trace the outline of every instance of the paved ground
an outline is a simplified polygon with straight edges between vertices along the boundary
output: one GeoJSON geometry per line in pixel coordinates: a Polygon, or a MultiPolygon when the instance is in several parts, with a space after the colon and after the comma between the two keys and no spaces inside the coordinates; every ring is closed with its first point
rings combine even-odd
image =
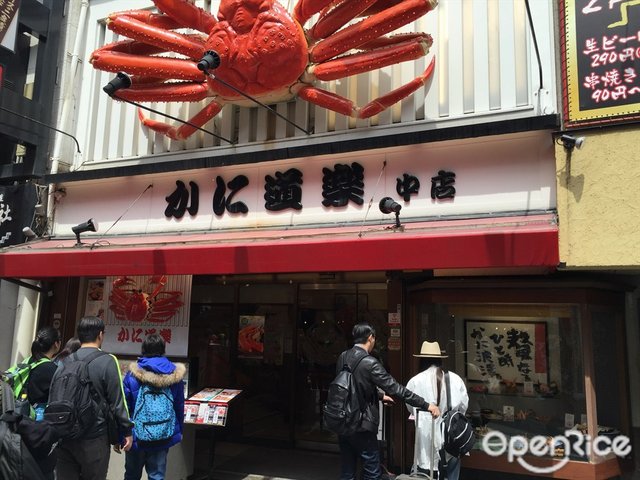
{"type": "MultiPolygon", "coordinates": [[[[274,448],[224,442],[219,442],[216,447],[213,475],[214,480],[334,480],[339,478],[340,462],[338,454],[274,448]]],[[[196,458],[196,468],[200,465],[206,465],[206,458],[196,458]]],[[[198,468],[196,479],[206,478],[202,469],[198,468]]]]}

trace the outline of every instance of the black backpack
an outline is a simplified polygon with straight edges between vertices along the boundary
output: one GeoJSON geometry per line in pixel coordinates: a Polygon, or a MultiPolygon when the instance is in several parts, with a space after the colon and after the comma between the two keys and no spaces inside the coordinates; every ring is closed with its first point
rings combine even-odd
{"type": "Polygon", "coordinates": [[[84,359],[80,359],[76,352],[63,361],[55,375],[50,388],[48,404],[44,412],[44,419],[54,425],[62,438],[80,439],[95,423],[101,403],[101,397],[92,385],[87,366],[94,360],[108,354],[98,350],[91,353],[84,359]]]}
{"type": "Polygon", "coordinates": [[[358,359],[354,366],[350,367],[345,355],[345,362],[342,369],[329,386],[327,400],[323,408],[323,418],[325,426],[331,431],[337,434],[346,436],[354,434],[361,424],[363,407],[359,398],[354,379],[353,374],[360,363],[367,355],[365,355],[358,359]]]}
{"type": "MultiPolygon", "coordinates": [[[[449,376],[449,372],[444,372],[444,376],[447,396],[447,410],[442,416],[442,430],[444,442],[443,448],[446,452],[455,457],[459,457],[466,454],[473,448],[475,441],[475,436],[473,428],[470,422],[463,413],[457,410],[451,410],[451,393],[449,376]]],[[[440,456],[444,459],[444,455],[440,456]]]]}
{"type": "Polygon", "coordinates": [[[53,465],[50,460],[55,460],[51,453],[58,439],[54,429],[45,422],[37,422],[14,411],[14,400],[12,387],[3,381],[0,382],[0,478],[4,480],[47,480],[37,460],[43,465],[48,465],[52,470],[53,465]]]}

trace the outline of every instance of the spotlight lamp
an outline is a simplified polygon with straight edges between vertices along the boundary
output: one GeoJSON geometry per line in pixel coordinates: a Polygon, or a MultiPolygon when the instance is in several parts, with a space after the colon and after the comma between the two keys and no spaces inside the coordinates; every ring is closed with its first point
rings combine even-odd
{"type": "Polygon", "coordinates": [[[34,232],[30,227],[27,226],[23,228],[22,231],[27,240],[28,241],[32,239],[36,238],[36,234],[34,232]]]}
{"type": "Polygon", "coordinates": [[[80,234],[88,231],[95,232],[97,231],[98,225],[92,218],[87,221],[72,227],[72,231],[74,232],[76,236],[77,242],[75,246],[79,246],[82,245],[80,238],[80,234]]]}
{"type": "Polygon", "coordinates": [[[206,73],[210,70],[218,68],[221,62],[219,54],[216,52],[211,50],[204,53],[205,54],[199,62],[198,61],[197,68],[206,73]]]}
{"type": "Polygon", "coordinates": [[[385,214],[395,213],[396,219],[395,224],[395,228],[400,228],[401,226],[399,219],[399,213],[402,207],[402,206],[390,197],[385,197],[380,200],[379,204],[379,208],[382,213],[385,214]]]}
{"type": "Polygon", "coordinates": [[[572,135],[564,134],[559,137],[560,141],[564,147],[566,149],[570,151],[574,148],[581,149],[585,142],[585,137],[581,136],[577,137],[572,135]]]}
{"type": "Polygon", "coordinates": [[[103,91],[111,97],[120,89],[126,89],[130,87],[132,83],[130,76],[123,72],[118,72],[114,78],[106,85],[103,87],[103,91]]]}

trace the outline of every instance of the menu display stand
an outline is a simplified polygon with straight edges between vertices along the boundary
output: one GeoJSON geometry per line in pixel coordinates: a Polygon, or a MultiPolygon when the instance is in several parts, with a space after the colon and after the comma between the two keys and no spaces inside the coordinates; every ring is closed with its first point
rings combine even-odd
{"type": "Polygon", "coordinates": [[[184,423],[206,427],[210,430],[209,459],[207,478],[213,479],[213,470],[215,454],[216,438],[216,430],[219,428],[224,428],[227,424],[230,403],[242,393],[242,390],[217,388],[206,388],[185,400],[184,409],[184,423]]]}

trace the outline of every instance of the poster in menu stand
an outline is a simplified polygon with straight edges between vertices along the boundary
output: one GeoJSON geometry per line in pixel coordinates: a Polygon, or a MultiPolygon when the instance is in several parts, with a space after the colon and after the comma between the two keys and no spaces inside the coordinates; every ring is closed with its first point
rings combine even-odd
{"type": "Polygon", "coordinates": [[[185,402],[184,419],[185,423],[200,424],[214,426],[225,426],[228,414],[228,403],[241,393],[242,390],[214,388],[205,388],[191,397],[185,402]]]}

